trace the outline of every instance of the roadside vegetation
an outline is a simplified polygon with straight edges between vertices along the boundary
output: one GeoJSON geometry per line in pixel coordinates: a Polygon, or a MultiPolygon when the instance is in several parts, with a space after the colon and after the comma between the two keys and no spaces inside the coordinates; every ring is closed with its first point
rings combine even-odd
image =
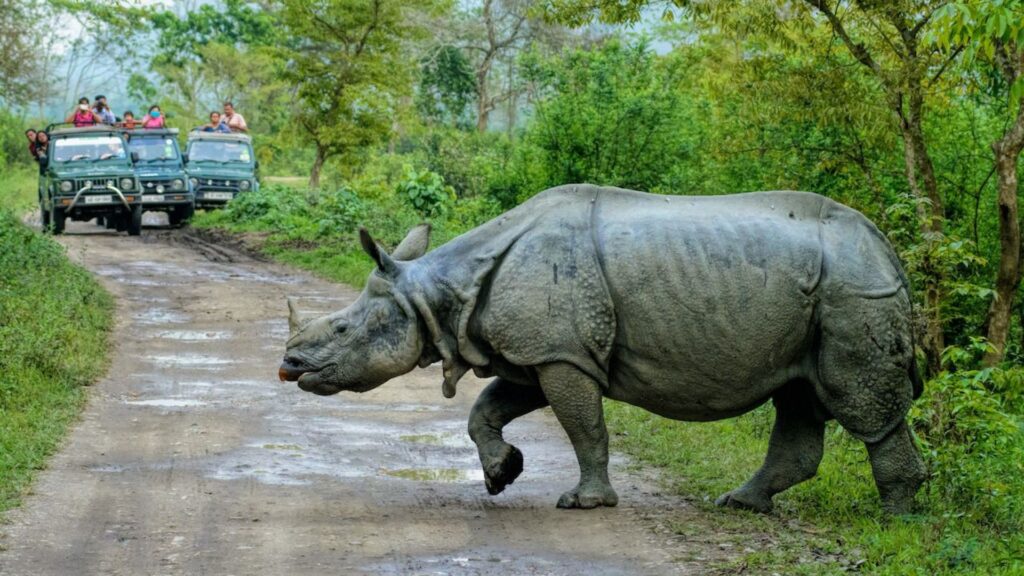
{"type": "Polygon", "coordinates": [[[75,420],[86,397],[83,387],[95,381],[105,371],[113,304],[110,297],[87,272],[69,262],[59,244],[25,226],[20,219],[25,210],[35,203],[36,173],[30,170],[17,169],[4,174],[0,182],[0,375],[0,514],[17,505],[30,486],[34,474],[45,467],[46,459],[55,450],[69,425],[75,420]]]}

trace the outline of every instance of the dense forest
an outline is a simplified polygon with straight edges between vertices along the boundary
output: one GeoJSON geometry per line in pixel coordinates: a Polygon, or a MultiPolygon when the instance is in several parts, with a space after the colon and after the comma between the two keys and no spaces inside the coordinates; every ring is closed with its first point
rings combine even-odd
{"type": "Polygon", "coordinates": [[[911,417],[932,471],[931,514],[965,514],[975,529],[999,539],[1024,527],[1024,487],[1020,487],[1024,401],[1024,300],[1021,296],[1021,239],[1018,194],[1024,126],[1024,4],[1017,0],[743,0],[738,2],[618,0],[414,0],[279,0],[164,3],[0,0],[0,171],[26,170],[24,131],[64,116],[78,98],[115,86],[135,111],[159,103],[174,126],[188,130],[229,100],[246,116],[267,185],[218,214],[200,216],[199,224],[262,234],[266,250],[301,264],[317,257],[330,262],[337,277],[357,283],[368,267],[357,255],[354,230],[362,224],[392,243],[417,221],[430,220],[442,242],[556,184],[588,182],[668,194],[703,195],[781,189],[815,191],[853,207],[872,219],[896,247],[914,286],[920,365],[928,380],[926,395],[911,417]],[[68,22],[76,24],[59,41],[39,43],[39,36],[68,22]]]}

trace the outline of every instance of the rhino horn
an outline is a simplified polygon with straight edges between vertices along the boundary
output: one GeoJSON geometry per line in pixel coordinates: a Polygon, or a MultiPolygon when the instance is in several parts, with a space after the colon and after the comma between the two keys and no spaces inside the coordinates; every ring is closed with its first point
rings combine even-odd
{"type": "Polygon", "coordinates": [[[291,337],[298,333],[302,326],[302,321],[299,314],[293,299],[288,296],[287,301],[289,312],[289,327],[290,337],[291,337]]]}

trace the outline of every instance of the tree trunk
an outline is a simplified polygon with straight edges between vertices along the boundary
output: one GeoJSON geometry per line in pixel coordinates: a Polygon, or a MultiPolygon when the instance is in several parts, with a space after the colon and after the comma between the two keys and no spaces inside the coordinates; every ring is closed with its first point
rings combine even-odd
{"type": "Polygon", "coordinates": [[[996,365],[1004,359],[1014,297],[1021,280],[1021,240],[1018,216],[1017,192],[1018,188],[1017,169],[1018,160],[1024,145],[1024,101],[1018,107],[1017,118],[1001,139],[993,143],[998,182],[997,202],[998,206],[1000,249],[999,264],[995,286],[995,294],[987,314],[987,337],[992,349],[985,355],[984,362],[986,366],[996,365]]]}
{"type": "Polygon", "coordinates": [[[904,110],[900,98],[893,98],[894,109],[899,118],[904,143],[905,171],[911,193],[917,198],[927,198],[931,207],[918,203],[918,212],[923,240],[928,246],[921,264],[922,272],[925,278],[924,297],[925,334],[921,345],[927,358],[927,371],[929,375],[937,374],[941,369],[941,354],[945,347],[943,323],[941,311],[941,271],[937,270],[930,256],[931,245],[939,240],[944,228],[944,210],[942,200],[939,194],[932,161],[928,153],[921,124],[923,100],[919,93],[909,96],[909,110],[904,110]]]}
{"type": "Polygon", "coordinates": [[[484,132],[488,129],[489,121],[489,116],[492,104],[490,100],[487,84],[490,67],[490,54],[485,60],[485,62],[477,72],[477,132],[484,132]]]}
{"type": "Polygon", "coordinates": [[[326,153],[322,146],[317,145],[316,156],[311,171],[309,182],[309,187],[312,189],[318,189],[320,186],[320,178],[322,169],[326,159],[326,153]]]}

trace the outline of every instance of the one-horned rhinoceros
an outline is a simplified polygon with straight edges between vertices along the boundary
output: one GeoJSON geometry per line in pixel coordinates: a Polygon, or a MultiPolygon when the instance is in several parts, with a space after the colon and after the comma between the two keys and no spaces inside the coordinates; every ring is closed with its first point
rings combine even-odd
{"type": "Polygon", "coordinates": [[[749,481],[717,499],[721,505],[770,510],[773,495],[813,476],[822,457],[824,424],[832,417],[866,445],[883,506],[892,511],[906,511],[926,473],[904,419],[909,406],[922,390],[914,359],[909,286],[894,251],[874,225],[854,210],[812,193],[768,192],[711,197],[661,196],[587,185],[570,185],[547,190],[513,210],[427,253],[429,227],[415,227],[390,256],[362,230],[362,247],[378,264],[359,299],[343,310],[302,324],[294,317],[280,376],[304,390],[327,396],[341,391],[368,391],[419,366],[443,362],[444,396],[451,397],[461,376],[471,369],[480,377],[495,376],[476,401],[469,418],[469,434],[477,445],[488,491],[497,495],[522,472],[522,453],[503,439],[502,428],[517,417],[549,405],[574,446],[581,472],[578,486],[560,496],[559,508],[614,506],[619,500],[608,479],[608,438],[602,412],[602,396],[619,400],[676,420],[708,421],[740,415],[772,399],[777,415],[765,462],[749,481]]]}

